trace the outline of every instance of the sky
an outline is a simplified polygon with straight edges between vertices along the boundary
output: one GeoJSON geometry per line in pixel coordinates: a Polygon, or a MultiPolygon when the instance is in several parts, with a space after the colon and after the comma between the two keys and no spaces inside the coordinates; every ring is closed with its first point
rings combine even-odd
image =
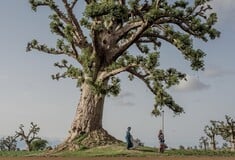
{"type": "MultiPolygon", "coordinates": [[[[62,56],[53,56],[39,53],[35,51],[26,54],[26,46],[29,41],[36,39],[41,42],[54,46],[55,42],[55,37],[50,33],[48,16],[51,12],[44,8],[39,9],[36,13],[32,11],[27,0],[0,0],[0,7],[0,97],[0,137],[14,135],[20,124],[24,124],[26,130],[31,121],[39,125],[41,129],[39,135],[46,138],[64,140],[68,134],[74,116],[80,93],[75,81],[68,79],[57,81],[51,79],[51,75],[60,71],[52,65],[56,62],[66,58],[62,56]]],[[[210,120],[225,120],[225,115],[228,115],[235,119],[234,95],[235,85],[235,67],[234,63],[235,57],[235,18],[235,0],[214,0],[211,4],[218,15],[219,20],[215,27],[221,32],[220,38],[206,43],[197,41],[194,46],[206,52],[205,63],[205,70],[197,72],[191,71],[189,62],[185,61],[175,48],[167,44],[163,44],[160,50],[161,67],[165,68],[174,67],[187,74],[188,82],[181,82],[180,85],[170,89],[169,91],[177,103],[184,107],[185,113],[179,116],[175,116],[170,110],[164,108],[164,129],[167,145],[172,148],[176,148],[181,145],[186,146],[198,146],[200,137],[205,136],[204,127],[210,124],[210,120]]],[[[124,141],[125,133],[128,126],[132,127],[132,134],[134,138],[139,138],[145,145],[152,146],[158,146],[157,133],[162,126],[163,117],[155,117],[151,115],[154,102],[154,97],[142,82],[135,80],[131,82],[128,81],[125,74],[122,74],[122,89],[121,94],[117,97],[108,97],[105,102],[103,122],[103,127],[111,134],[117,138],[124,141]]]]}

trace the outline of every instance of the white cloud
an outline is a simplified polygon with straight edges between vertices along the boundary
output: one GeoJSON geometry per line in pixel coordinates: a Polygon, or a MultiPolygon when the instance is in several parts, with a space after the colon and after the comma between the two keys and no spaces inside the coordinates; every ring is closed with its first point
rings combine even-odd
{"type": "Polygon", "coordinates": [[[175,86],[174,89],[176,91],[194,91],[208,89],[210,86],[206,84],[205,84],[198,79],[194,77],[187,75],[187,81],[183,80],[182,80],[179,85],[175,86]]]}
{"type": "Polygon", "coordinates": [[[216,68],[209,68],[205,70],[204,75],[207,77],[220,77],[225,75],[225,71],[220,70],[222,69],[216,68]]]}
{"type": "Polygon", "coordinates": [[[210,67],[205,70],[205,72],[203,72],[205,76],[211,78],[209,77],[214,77],[212,78],[217,77],[230,76],[235,75],[235,70],[223,69],[219,67],[215,66],[211,67],[210,67]]]}

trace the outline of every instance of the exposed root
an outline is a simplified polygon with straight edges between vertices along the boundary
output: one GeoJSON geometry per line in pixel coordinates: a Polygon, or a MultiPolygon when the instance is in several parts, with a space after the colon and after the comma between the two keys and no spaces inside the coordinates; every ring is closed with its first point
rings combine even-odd
{"type": "MultiPolygon", "coordinates": [[[[57,146],[53,152],[58,152],[62,151],[67,150],[73,151],[86,148],[90,148],[100,146],[102,146],[114,144],[119,144],[123,142],[119,140],[118,140],[109,134],[108,133],[107,131],[103,129],[98,129],[100,130],[96,130],[89,133],[86,133],[79,135],[72,140],[72,141],[70,140],[69,142],[67,141],[57,146]]],[[[70,138],[71,137],[67,138],[70,139],[70,138]]]]}

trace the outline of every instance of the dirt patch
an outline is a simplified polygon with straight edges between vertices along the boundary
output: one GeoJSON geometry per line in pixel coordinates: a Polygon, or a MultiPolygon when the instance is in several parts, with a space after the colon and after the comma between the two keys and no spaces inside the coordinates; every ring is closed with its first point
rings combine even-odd
{"type": "Polygon", "coordinates": [[[59,157],[0,157],[0,160],[235,160],[235,157],[204,157],[198,156],[200,157],[192,156],[166,156],[158,156],[154,157],[101,157],[83,158],[71,158],[65,157],[67,158],[59,157]]]}

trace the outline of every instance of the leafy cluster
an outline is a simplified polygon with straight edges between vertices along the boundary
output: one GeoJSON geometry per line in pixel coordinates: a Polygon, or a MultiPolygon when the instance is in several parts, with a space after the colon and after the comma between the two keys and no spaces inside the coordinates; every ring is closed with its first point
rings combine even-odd
{"type": "MultiPolygon", "coordinates": [[[[214,149],[216,149],[216,146],[215,148],[216,143],[215,138],[217,135],[222,137],[224,140],[229,142],[235,145],[235,122],[230,116],[226,115],[225,116],[226,121],[221,121],[211,120],[211,125],[207,125],[204,130],[204,131],[211,141],[211,144],[214,145],[214,149]]],[[[231,148],[234,149],[235,149],[235,148],[231,148]]]]}
{"type": "Polygon", "coordinates": [[[40,127],[38,127],[38,125],[31,122],[31,125],[28,132],[24,129],[24,125],[22,123],[19,127],[19,130],[15,132],[15,134],[14,136],[10,136],[4,137],[0,139],[0,151],[14,151],[19,150],[19,148],[17,148],[18,137],[20,141],[24,141],[27,146],[28,151],[30,151],[35,150],[33,151],[44,150],[47,146],[47,140],[42,139],[36,135],[39,133],[40,127]]]}
{"type": "Polygon", "coordinates": [[[105,17],[109,16],[113,18],[114,19],[120,20],[122,19],[126,19],[127,17],[128,10],[127,7],[119,4],[115,3],[115,0],[102,0],[104,1],[96,2],[94,1],[86,6],[86,8],[84,14],[86,17],[97,18],[95,17],[107,16],[105,17]]]}
{"type": "Polygon", "coordinates": [[[45,5],[52,7],[52,8],[56,8],[55,2],[52,0],[29,0],[29,2],[31,5],[31,7],[33,11],[37,11],[37,7],[40,6],[47,6],[45,5]]]}
{"type": "Polygon", "coordinates": [[[83,83],[85,79],[84,75],[83,70],[80,69],[73,66],[74,65],[69,65],[67,59],[66,61],[65,59],[61,61],[61,63],[58,62],[53,65],[59,68],[64,69],[65,69],[65,72],[61,74],[62,73],[58,73],[54,75],[52,75],[52,79],[59,80],[61,78],[69,78],[76,79],[77,81],[77,87],[80,87],[83,83]]]}
{"type": "MultiPolygon", "coordinates": [[[[124,68],[128,68],[127,70],[129,73],[129,79],[132,80],[136,77],[145,82],[146,85],[155,96],[155,104],[154,109],[152,112],[153,115],[160,115],[160,112],[163,106],[166,106],[173,110],[176,113],[181,113],[183,112],[183,108],[176,104],[173,99],[165,90],[169,88],[174,85],[179,84],[180,80],[185,79],[186,75],[177,71],[176,69],[172,68],[170,68],[166,70],[156,68],[159,66],[159,52],[153,52],[147,54],[143,56],[139,55],[140,56],[133,56],[132,54],[128,54],[128,53],[124,56],[119,58],[117,61],[112,63],[107,70],[108,71],[119,70],[117,69],[124,68]],[[128,67],[131,66],[133,67],[128,67]]],[[[117,89],[118,87],[119,89],[119,83],[118,85],[117,89]]]]}
{"type": "Polygon", "coordinates": [[[36,151],[43,150],[47,147],[48,141],[43,139],[36,139],[38,140],[34,140],[31,144],[32,151],[36,151]]]}
{"type": "Polygon", "coordinates": [[[25,141],[25,142],[27,146],[29,151],[33,150],[32,149],[32,142],[41,138],[37,136],[40,130],[40,128],[36,123],[35,125],[32,121],[30,124],[30,128],[27,134],[24,129],[24,125],[22,123],[19,127],[19,129],[20,130],[16,131],[16,138],[18,138],[19,137],[21,141],[25,141]]]}
{"type": "Polygon", "coordinates": [[[120,1],[112,0],[100,0],[96,1],[90,0],[85,0],[86,5],[82,17],[76,17],[75,6],[82,2],[75,0],[71,1],[63,0],[61,5],[56,4],[54,0],[30,0],[31,7],[35,12],[39,6],[46,6],[51,9],[53,13],[49,17],[51,21],[50,26],[51,32],[60,37],[58,40],[55,48],[50,48],[45,44],[41,44],[34,40],[27,44],[27,51],[34,49],[50,54],[57,55],[66,55],[75,59],[78,64],[77,66],[69,64],[66,60],[56,63],[55,66],[65,70],[63,73],[57,73],[51,77],[57,80],[68,77],[77,80],[77,86],[80,87],[85,83],[90,85],[94,93],[104,95],[112,95],[117,96],[120,92],[120,81],[118,74],[122,72],[127,72],[130,80],[137,78],[144,82],[148,88],[155,96],[155,102],[152,114],[159,115],[163,106],[167,106],[175,113],[183,113],[183,108],[178,105],[167,91],[171,86],[179,84],[180,80],[185,79],[186,75],[173,68],[164,69],[160,69],[159,58],[160,54],[158,49],[160,48],[162,43],[168,43],[176,47],[191,64],[191,68],[196,71],[204,69],[204,58],[206,54],[201,49],[195,49],[193,44],[195,39],[199,39],[206,42],[210,39],[214,39],[220,36],[220,32],[213,27],[217,21],[216,13],[208,12],[212,9],[208,2],[212,0],[195,0],[193,4],[186,0],[174,0],[176,1],[162,0],[145,1],[137,0],[120,1]],[[130,46],[136,46],[140,54],[134,52],[130,50],[130,46]],[[84,35],[84,34],[89,33],[90,44],[84,35]]]}
{"type": "Polygon", "coordinates": [[[5,150],[10,151],[15,151],[17,148],[17,141],[15,136],[7,136],[5,139],[4,137],[0,139],[0,151],[7,151],[5,150]]]}
{"type": "Polygon", "coordinates": [[[221,135],[223,139],[232,143],[235,143],[235,122],[233,118],[227,115],[225,117],[226,121],[213,121],[211,122],[215,123],[216,126],[218,130],[218,135],[221,135]],[[230,140],[234,140],[234,142],[233,142],[230,140]]]}

